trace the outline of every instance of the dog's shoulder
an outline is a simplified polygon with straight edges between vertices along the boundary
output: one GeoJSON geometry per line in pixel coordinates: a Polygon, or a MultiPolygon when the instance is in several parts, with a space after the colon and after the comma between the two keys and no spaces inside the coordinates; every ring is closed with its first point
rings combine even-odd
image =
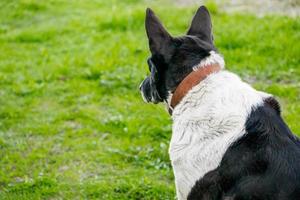
{"type": "Polygon", "coordinates": [[[201,199],[206,195],[207,197],[216,196],[220,198],[245,199],[273,199],[277,200],[286,199],[293,200],[300,199],[300,173],[298,169],[300,168],[300,142],[298,138],[292,134],[280,115],[280,107],[278,101],[272,97],[265,99],[263,104],[257,107],[253,108],[247,119],[245,126],[246,131],[245,135],[232,144],[225,153],[219,166],[214,170],[208,173],[201,179],[197,181],[190,194],[188,199],[201,199]],[[208,191],[214,191],[213,193],[208,191]]]}

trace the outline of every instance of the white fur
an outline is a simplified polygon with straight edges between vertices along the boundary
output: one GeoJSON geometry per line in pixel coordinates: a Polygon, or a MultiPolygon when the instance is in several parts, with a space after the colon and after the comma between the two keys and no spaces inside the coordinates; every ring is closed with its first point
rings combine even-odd
{"type": "Polygon", "coordinates": [[[223,57],[219,54],[214,51],[209,51],[210,55],[204,59],[197,65],[193,67],[194,72],[195,71],[200,68],[205,66],[213,64],[218,63],[223,70],[225,67],[225,63],[223,57]]]}
{"type": "MultiPolygon", "coordinates": [[[[148,103],[148,102],[144,94],[141,89],[142,85],[144,82],[145,81],[142,81],[139,87],[140,88],[140,92],[142,96],[143,101],[147,103],[148,103]]],[[[144,80],[145,80],[145,79],[144,78],[144,80]]]]}
{"type": "MultiPolygon", "coordinates": [[[[196,181],[202,177],[208,172],[216,168],[219,164],[226,150],[232,143],[245,134],[245,122],[252,108],[262,104],[264,98],[270,95],[257,91],[247,84],[241,81],[239,77],[227,71],[221,71],[210,75],[200,83],[191,89],[178,105],[174,108],[172,117],[173,119],[173,131],[169,151],[175,177],[177,196],[179,200],[187,199],[188,195],[196,181]]],[[[212,60],[207,59],[199,64],[195,69],[208,63],[213,64],[212,62],[223,63],[224,69],[224,62],[220,61],[221,57],[213,52],[212,60]]]]}
{"type": "Polygon", "coordinates": [[[169,90],[168,95],[168,96],[165,102],[165,104],[167,111],[172,110],[173,112],[173,108],[169,105],[171,105],[171,101],[173,96],[173,92],[172,94],[169,90]]]}

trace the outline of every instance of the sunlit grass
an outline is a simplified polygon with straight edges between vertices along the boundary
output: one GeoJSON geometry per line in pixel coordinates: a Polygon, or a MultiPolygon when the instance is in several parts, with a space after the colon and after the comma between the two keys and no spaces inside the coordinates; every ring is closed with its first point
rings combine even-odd
{"type": "MultiPolygon", "coordinates": [[[[0,199],[165,199],[174,199],[174,191],[173,176],[168,157],[168,144],[171,133],[171,121],[163,106],[143,104],[137,87],[147,73],[146,60],[149,54],[144,28],[144,13],[147,6],[153,7],[171,33],[177,35],[184,34],[196,8],[180,8],[156,2],[132,0],[120,1],[78,1],[56,0],[47,1],[21,0],[5,0],[0,3],[0,164],[0,199]]],[[[284,117],[294,132],[300,134],[299,114],[300,110],[300,56],[300,20],[276,16],[258,17],[242,14],[230,15],[222,13],[215,5],[211,4],[216,45],[225,58],[228,69],[237,73],[260,89],[273,93],[282,103],[284,117]]]]}

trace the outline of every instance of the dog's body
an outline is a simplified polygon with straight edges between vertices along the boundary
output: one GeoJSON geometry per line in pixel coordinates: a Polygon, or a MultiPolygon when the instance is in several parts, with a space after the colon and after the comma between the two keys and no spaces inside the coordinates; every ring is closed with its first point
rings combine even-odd
{"type": "Polygon", "coordinates": [[[193,186],[194,187],[189,199],[223,199],[231,197],[235,199],[259,199],[263,200],[270,199],[299,199],[300,195],[300,147],[300,143],[289,131],[281,119],[274,99],[269,95],[255,90],[240,80],[235,74],[225,71],[211,75],[198,85],[193,88],[176,107],[173,112],[173,132],[170,147],[170,156],[175,176],[178,199],[186,199],[193,186]],[[202,178],[209,172],[218,177],[208,178],[209,184],[202,178]],[[199,180],[196,186],[193,185],[199,180]]]}
{"type": "Polygon", "coordinates": [[[237,76],[223,69],[224,61],[215,51],[213,44],[209,14],[205,8],[201,7],[198,11],[186,38],[175,39],[169,36],[152,12],[148,10],[146,21],[146,26],[152,57],[149,63],[151,74],[143,83],[141,87],[144,99],[155,103],[165,101],[170,107],[172,96],[177,87],[187,75],[201,68],[207,67],[211,64],[218,64],[223,70],[209,74],[203,81],[191,88],[179,103],[172,111],[173,129],[169,152],[174,172],[178,199],[195,199],[278,200],[293,200],[300,199],[300,141],[290,131],[281,118],[279,104],[271,95],[257,91],[243,81],[237,76]],[[193,50],[200,55],[193,54],[193,50]]]}
{"type": "Polygon", "coordinates": [[[263,104],[264,98],[268,98],[266,94],[256,91],[242,81],[235,75],[225,71],[211,75],[200,84],[194,87],[173,111],[173,132],[170,147],[170,156],[175,175],[178,194],[179,199],[186,199],[192,187],[198,179],[208,172],[217,168],[226,151],[233,142],[245,135],[245,126],[248,115],[252,109],[263,104]]]}

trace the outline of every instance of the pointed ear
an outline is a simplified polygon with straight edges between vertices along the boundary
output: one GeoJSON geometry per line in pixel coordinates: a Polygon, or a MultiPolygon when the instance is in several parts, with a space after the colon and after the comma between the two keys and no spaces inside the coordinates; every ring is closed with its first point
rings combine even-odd
{"type": "Polygon", "coordinates": [[[198,36],[202,39],[212,44],[213,44],[212,25],[210,16],[209,12],[205,6],[201,6],[197,11],[193,19],[190,27],[187,33],[187,35],[191,35],[198,36]]]}
{"type": "Polygon", "coordinates": [[[158,18],[150,8],[147,8],[146,13],[145,25],[146,31],[149,41],[150,50],[152,53],[152,54],[160,52],[164,46],[166,44],[171,40],[171,36],[170,35],[163,26],[159,19],[158,18]]]}

